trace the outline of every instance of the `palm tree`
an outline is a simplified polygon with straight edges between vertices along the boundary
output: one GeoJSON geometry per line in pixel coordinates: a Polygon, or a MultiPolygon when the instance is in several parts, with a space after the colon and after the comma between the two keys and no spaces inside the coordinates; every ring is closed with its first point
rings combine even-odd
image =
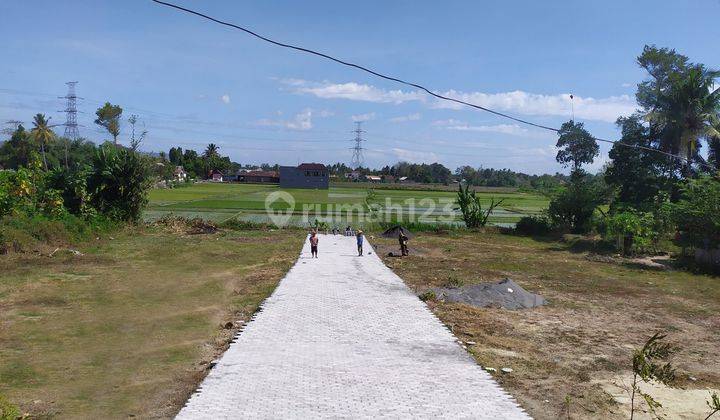
{"type": "Polygon", "coordinates": [[[715,88],[714,81],[720,77],[720,71],[709,70],[701,65],[696,65],[684,72],[671,74],[669,88],[660,94],[658,110],[647,115],[652,122],[659,123],[662,128],[661,133],[661,147],[673,153],[679,153],[685,156],[687,160],[686,169],[686,176],[690,175],[691,165],[700,139],[709,139],[720,134],[714,125],[717,121],[720,110],[720,88],[715,88]]]}
{"type": "Polygon", "coordinates": [[[32,136],[40,145],[45,170],[48,170],[48,167],[45,150],[46,145],[50,143],[55,138],[55,133],[50,129],[49,122],[50,118],[46,118],[44,114],[39,113],[34,116],[33,123],[34,127],[31,131],[32,136]]]}
{"type": "Polygon", "coordinates": [[[218,156],[219,152],[219,147],[213,143],[210,143],[204,152],[204,155],[206,158],[210,158],[218,156]]]}
{"type": "MultiPolygon", "coordinates": [[[[716,171],[720,171],[720,134],[711,136],[708,140],[708,160],[710,164],[714,166],[716,171]]],[[[720,133],[720,119],[716,123],[714,128],[720,133]]]]}

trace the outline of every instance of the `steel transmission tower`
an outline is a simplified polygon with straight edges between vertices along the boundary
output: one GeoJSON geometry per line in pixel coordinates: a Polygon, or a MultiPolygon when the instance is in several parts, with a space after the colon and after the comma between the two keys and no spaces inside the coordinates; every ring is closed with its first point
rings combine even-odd
{"type": "Polygon", "coordinates": [[[16,120],[9,120],[5,122],[5,125],[11,126],[12,127],[5,128],[1,131],[2,133],[10,136],[14,134],[22,123],[22,121],[16,120]]]}
{"type": "Polygon", "coordinates": [[[354,170],[360,167],[364,164],[362,142],[366,141],[362,137],[362,133],[366,132],[362,128],[362,121],[355,121],[356,129],[352,131],[355,133],[355,137],[352,141],[356,142],[353,148],[352,146],[353,153],[351,162],[351,166],[354,170]]]}
{"type": "Polygon", "coordinates": [[[64,134],[65,137],[71,140],[77,140],[79,137],[79,133],[77,121],[77,99],[83,99],[76,96],[75,87],[78,82],[67,82],[68,88],[68,92],[66,96],[58,98],[66,99],[66,108],[60,112],[66,112],[66,118],[64,134]]]}

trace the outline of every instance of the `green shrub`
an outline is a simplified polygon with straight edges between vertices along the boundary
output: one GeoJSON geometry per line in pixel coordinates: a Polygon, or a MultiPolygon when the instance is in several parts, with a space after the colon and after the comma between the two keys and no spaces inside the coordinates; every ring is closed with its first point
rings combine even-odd
{"type": "Polygon", "coordinates": [[[720,246],[720,181],[707,176],[689,181],[682,189],[681,200],[676,203],[666,205],[665,209],[681,233],[680,238],[681,245],[702,248],[715,248],[720,246]]]}
{"type": "Polygon", "coordinates": [[[137,222],[140,218],[142,211],[148,201],[147,194],[151,184],[149,166],[145,160],[137,153],[127,149],[110,145],[104,145],[98,149],[93,161],[93,167],[88,180],[87,187],[92,197],[92,204],[99,212],[118,220],[137,222]]]}
{"type": "Polygon", "coordinates": [[[0,217],[20,211],[34,211],[33,197],[37,194],[36,188],[32,179],[32,172],[26,169],[21,169],[17,171],[0,171],[0,217]]]}
{"type": "Polygon", "coordinates": [[[48,178],[48,185],[52,188],[59,191],[63,201],[64,206],[70,213],[84,217],[90,217],[94,216],[98,213],[91,205],[91,196],[88,190],[88,179],[92,169],[84,165],[73,169],[57,169],[49,173],[48,178]]]}
{"type": "Polygon", "coordinates": [[[13,215],[8,215],[0,219],[0,249],[6,250],[13,249],[18,252],[26,251],[35,247],[38,243],[51,244],[66,244],[83,241],[116,229],[117,223],[106,218],[96,217],[86,219],[69,214],[65,214],[58,218],[54,218],[41,214],[31,215],[21,213],[13,215]]]}
{"type": "Polygon", "coordinates": [[[543,215],[544,216],[526,216],[521,218],[516,224],[515,231],[524,235],[538,235],[540,236],[549,234],[553,229],[552,223],[548,217],[543,215]]]}
{"type": "Polygon", "coordinates": [[[548,214],[553,225],[565,230],[569,230],[573,233],[586,233],[590,231],[592,218],[596,208],[603,202],[603,196],[593,184],[589,182],[583,174],[576,174],[572,176],[572,180],[568,186],[559,189],[552,199],[548,209],[548,214]]]}
{"type": "Polygon", "coordinates": [[[605,235],[606,239],[611,240],[616,240],[616,244],[617,248],[627,255],[638,251],[642,252],[646,251],[656,243],[656,238],[659,234],[654,229],[654,218],[652,213],[647,213],[637,212],[630,209],[625,211],[611,215],[607,218],[606,223],[607,228],[605,235]]]}
{"type": "Polygon", "coordinates": [[[490,205],[485,209],[482,208],[481,200],[476,194],[476,190],[471,190],[467,183],[463,189],[463,184],[459,184],[459,189],[457,195],[456,204],[458,205],[457,210],[460,210],[463,220],[467,228],[476,228],[485,226],[493,210],[503,202],[502,198],[497,203],[493,197],[490,205]]]}
{"type": "Polygon", "coordinates": [[[33,214],[40,213],[55,217],[60,216],[66,212],[60,191],[56,190],[47,182],[48,174],[40,169],[33,170],[22,168],[16,171],[0,171],[0,217],[10,214],[21,213],[33,214]]]}

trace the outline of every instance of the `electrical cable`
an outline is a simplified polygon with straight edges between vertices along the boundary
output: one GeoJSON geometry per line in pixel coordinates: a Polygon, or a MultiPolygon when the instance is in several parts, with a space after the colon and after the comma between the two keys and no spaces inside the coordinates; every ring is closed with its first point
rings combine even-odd
{"type": "MultiPolygon", "coordinates": [[[[428,88],[418,83],[408,81],[395,77],[386,75],[361,65],[340,59],[324,53],[307,48],[277,41],[257,33],[244,27],[212,17],[208,15],[171,3],[159,0],[150,0],[155,3],[197,16],[224,26],[230,27],[244,32],[259,39],[277,46],[295,50],[324,58],[342,65],[354,68],[373,75],[380,78],[416,88],[432,96],[442,100],[453,102],[481,110],[523,124],[559,133],[559,129],[529,121],[476,104],[439,94],[432,91],[428,88]]],[[[657,152],[682,161],[684,157],[663,151],[659,149],[637,145],[632,145],[617,141],[593,137],[596,141],[614,144],[620,144],[627,147],[637,148],[657,152]]],[[[705,163],[699,162],[700,165],[716,170],[714,166],[705,163]]]]}

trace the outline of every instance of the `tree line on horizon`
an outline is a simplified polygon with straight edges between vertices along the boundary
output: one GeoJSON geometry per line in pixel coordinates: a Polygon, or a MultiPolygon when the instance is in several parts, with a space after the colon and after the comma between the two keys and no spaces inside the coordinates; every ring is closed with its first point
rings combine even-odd
{"type": "MultiPolygon", "coordinates": [[[[569,170],[570,175],[529,175],[506,169],[460,167],[453,172],[440,163],[399,163],[378,169],[354,168],[362,174],[385,175],[423,183],[447,183],[458,181],[471,185],[509,187],[527,187],[543,191],[552,198],[544,220],[526,220],[522,225],[530,230],[550,228],[582,233],[593,231],[613,232],[639,243],[657,243],[675,229],[679,243],[708,247],[720,247],[720,183],[717,169],[720,164],[720,90],[717,86],[720,73],[671,49],[646,45],[636,62],[648,75],[636,89],[637,112],[617,120],[622,136],[609,152],[610,161],[598,175],[589,174],[585,169],[599,154],[598,142],[585,128],[582,122],[568,120],[558,132],[556,161],[569,170]]],[[[152,179],[171,179],[174,166],[181,165],[195,178],[205,178],[214,170],[229,172],[258,166],[248,164],[242,165],[221,154],[219,146],[211,142],[202,152],[174,147],[166,154],[153,155],[139,152],[138,147],[148,133],[144,130],[136,131],[137,115],[126,119],[130,126],[129,147],[118,145],[123,111],[120,106],[106,103],[97,110],[95,123],[106,131],[112,139],[99,146],[82,139],[72,141],[57,136],[43,113],[35,115],[31,130],[20,125],[0,147],[0,165],[6,169],[28,169],[40,179],[51,173],[82,183],[94,167],[105,165],[103,158],[116,162],[107,170],[131,171],[138,179],[123,181],[145,185],[152,179]],[[132,161],[133,168],[122,167],[132,161]]],[[[342,178],[353,169],[342,163],[328,164],[330,173],[342,178]]],[[[262,164],[261,169],[277,170],[278,165],[262,164]]],[[[72,191],[65,189],[62,193],[72,203],[72,191]]],[[[130,191],[132,186],[127,184],[118,191],[130,191]]],[[[139,213],[133,209],[131,219],[137,218],[139,213]]]]}

